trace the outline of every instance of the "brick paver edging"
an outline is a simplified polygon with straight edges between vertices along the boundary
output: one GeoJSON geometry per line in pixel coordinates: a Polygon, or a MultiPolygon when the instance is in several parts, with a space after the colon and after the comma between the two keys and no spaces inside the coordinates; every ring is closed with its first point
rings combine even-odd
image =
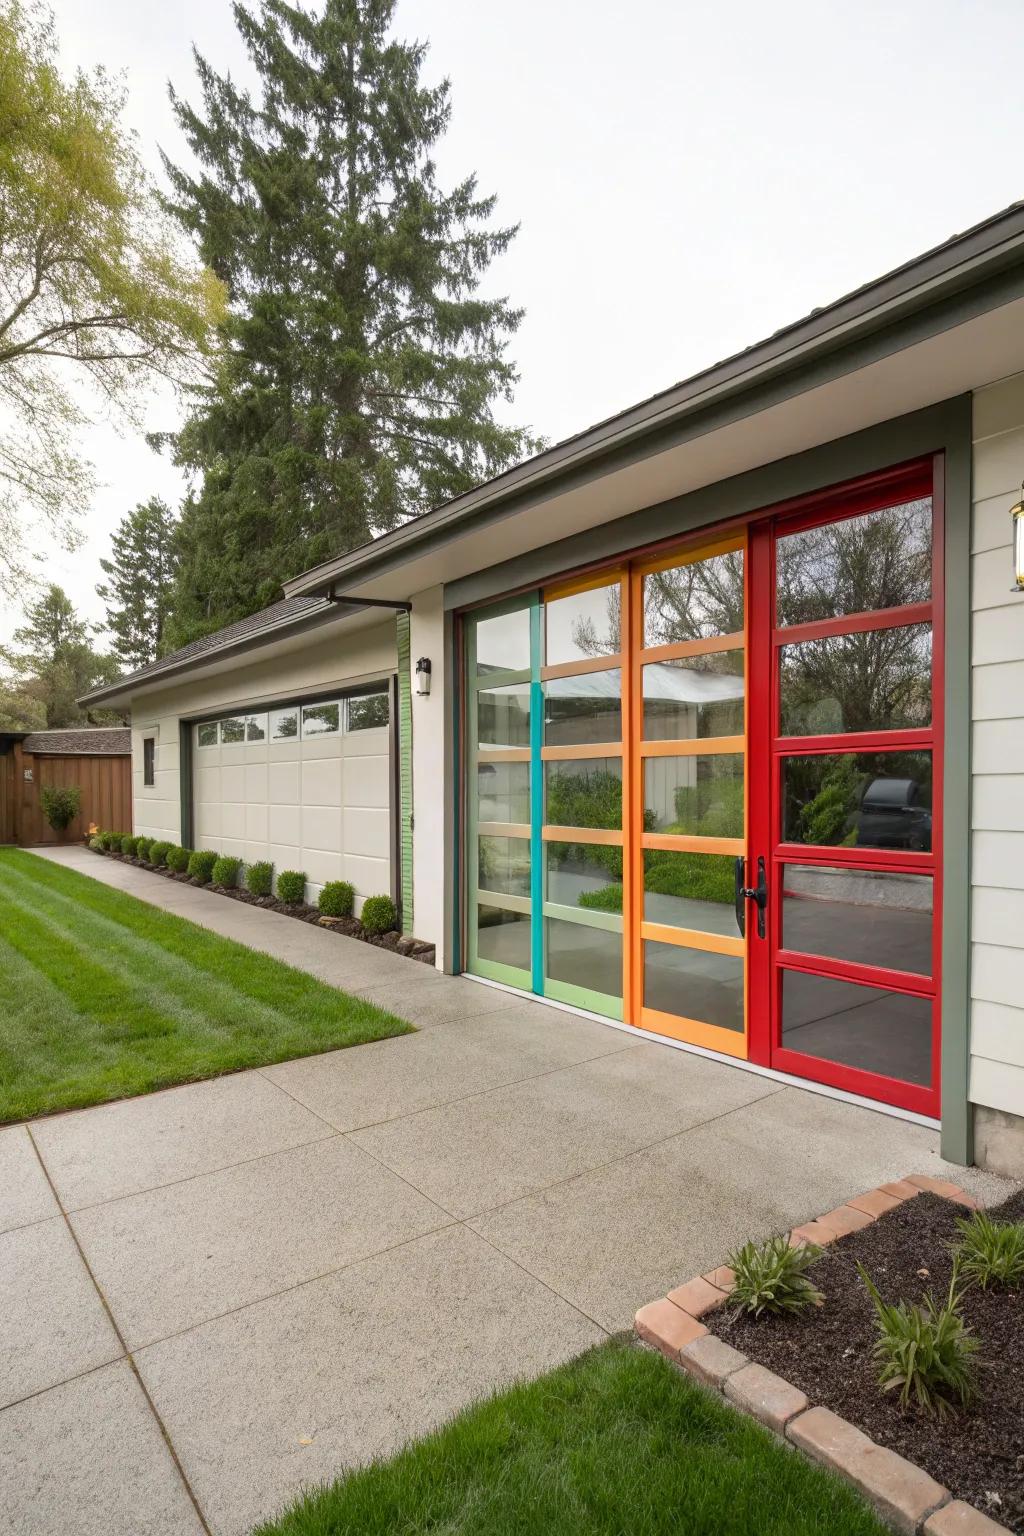
{"type": "MultiPolygon", "coordinates": [[[[911,1536],[994,1536],[1007,1528],[953,1495],[919,1467],[887,1448],[879,1445],[857,1427],[825,1407],[813,1405],[802,1391],[712,1334],[699,1319],[724,1304],[733,1282],[733,1270],[723,1266],[695,1277],[639,1310],[634,1321],[637,1334],[707,1387],[719,1391],[737,1407],[749,1413],[813,1459],[852,1482],[894,1529],[911,1536]]],[[[955,1184],[926,1175],[914,1174],[882,1185],[791,1231],[790,1242],[824,1245],[871,1224],[880,1215],[925,1190],[972,1208],[978,1203],[955,1184]]]]}

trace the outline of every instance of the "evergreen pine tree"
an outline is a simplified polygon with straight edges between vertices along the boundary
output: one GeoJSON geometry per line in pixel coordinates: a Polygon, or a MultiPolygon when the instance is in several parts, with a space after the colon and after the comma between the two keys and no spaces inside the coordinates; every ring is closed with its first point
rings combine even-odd
{"type": "Polygon", "coordinates": [[[107,607],[107,628],[113,638],[112,653],[127,670],[139,669],[162,654],[172,584],[178,561],[174,545],[175,519],[168,505],[156,496],[125,515],[112,537],[112,557],[99,562],[108,580],[95,588],[107,607]]]}
{"type": "Polygon", "coordinates": [[[324,0],[316,12],[280,0],[262,0],[256,10],[234,3],[235,23],[261,80],[255,97],[196,55],[202,110],[171,93],[176,116],[199,167],[197,174],[167,162],[174,211],[230,292],[226,358],[218,381],[176,439],[177,457],[202,480],[183,510],[172,636],[176,644],[273,601],[282,581],[464,491],[534,449],[526,431],[497,423],[492,406],[510,395],[518,374],[504,354],[522,315],[503,298],[485,298],[478,288],[493,258],[507,249],[516,229],[488,227],[496,199],[479,195],[473,175],[447,192],[438,185],[430,152],[450,120],[450,86],[426,87],[419,79],[426,46],[389,37],[395,0],[324,0]]]}
{"type": "Polygon", "coordinates": [[[13,632],[13,646],[0,648],[0,658],[14,673],[16,693],[22,695],[28,709],[41,711],[46,729],[68,727],[85,722],[108,724],[123,718],[118,711],[84,711],[77,703],[78,696],[115,677],[119,668],[111,656],[96,653],[92,645],[89,625],[79,617],[70,598],[60,586],[53,585],[26,609],[25,623],[13,632]]]}

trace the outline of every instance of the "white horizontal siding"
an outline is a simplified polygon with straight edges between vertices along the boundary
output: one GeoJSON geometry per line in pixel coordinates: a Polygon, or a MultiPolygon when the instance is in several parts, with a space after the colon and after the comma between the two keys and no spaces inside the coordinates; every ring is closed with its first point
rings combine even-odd
{"type": "Polygon", "coordinates": [[[969,1097],[975,1103],[1024,1117],[1024,595],[1011,592],[1011,524],[1009,513],[1024,477],[1024,374],[977,392],[974,398],[973,496],[971,580],[972,634],[972,727],[971,1012],[969,1097]]]}

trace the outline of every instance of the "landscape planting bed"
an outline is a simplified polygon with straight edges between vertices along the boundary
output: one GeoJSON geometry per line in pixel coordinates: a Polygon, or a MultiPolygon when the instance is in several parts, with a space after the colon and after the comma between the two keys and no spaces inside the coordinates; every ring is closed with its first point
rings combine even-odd
{"type": "MultiPolygon", "coordinates": [[[[886,1301],[918,1301],[929,1288],[939,1301],[948,1293],[951,1270],[949,1246],[957,1237],[956,1219],[966,1214],[960,1206],[926,1191],[890,1210],[873,1223],[827,1245],[809,1273],[825,1296],[824,1305],[808,1314],[752,1320],[724,1306],[702,1318],[715,1335],[802,1390],[813,1403],[827,1407],[864,1430],[872,1439],[919,1465],[953,1493],[1018,1532],[1024,1532],[1024,1298],[1021,1293],[970,1286],[963,1292],[962,1311],[980,1343],[981,1397],[975,1408],[939,1419],[900,1409],[897,1393],[880,1393],[870,1352],[876,1336],[874,1310],[855,1266],[861,1261],[886,1301]]],[[[995,1221],[1024,1221],[1023,1191],[988,1212],[995,1221]]]]}

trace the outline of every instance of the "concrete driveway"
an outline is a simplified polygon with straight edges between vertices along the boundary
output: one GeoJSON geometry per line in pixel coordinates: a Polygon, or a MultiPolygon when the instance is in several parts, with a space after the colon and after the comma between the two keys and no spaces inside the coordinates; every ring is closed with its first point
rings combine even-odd
{"type": "MultiPolygon", "coordinates": [[[[240,1536],[308,1486],[397,1447],[517,1375],[535,1375],[629,1324],[637,1307],[691,1274],[720,1262],[731,1243],[805,1220],[876,1183],[911,1171],[944,1172],[933,1131],[685,1053],[476,983],[449,978],[318,930],[79,853],[67,861],[178,912],[274,952],[373,996],[420,1024],[420,1033],[0,1130],[0,1531],[19,1535],[240,1536]]],[[[1003,1193],[1000,1181],[978,1174],[957,1176],[985,1197],[1003,1193]]]]}

